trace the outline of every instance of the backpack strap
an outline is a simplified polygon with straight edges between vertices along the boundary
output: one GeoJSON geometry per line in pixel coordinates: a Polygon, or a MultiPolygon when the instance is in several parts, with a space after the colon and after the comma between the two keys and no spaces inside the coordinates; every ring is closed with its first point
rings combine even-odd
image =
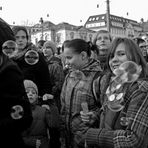
{"type": "Polygon", "coordinates": [[[99,107],[101,107],[101,102],[99,101],[100,95],[100,83],[101,79],[104,74],[102,72],[98,71],[99,72],[96,72],[93,78],[91,86],[92,90],[92,95],[93,93],[94,98],[96,101],[99,107]]]}

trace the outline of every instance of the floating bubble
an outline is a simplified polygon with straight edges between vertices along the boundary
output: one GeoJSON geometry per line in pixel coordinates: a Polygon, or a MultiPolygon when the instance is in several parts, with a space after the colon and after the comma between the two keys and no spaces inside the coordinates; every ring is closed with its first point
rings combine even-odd
{"type": "Polygon", "coordinates": [[[27,64],[32,65],[36,64],[39,60],[39,53],[38,55],[37,51],[33,50],[28,50],[30,51],[26,52],[25,56],[25,60],[27,64]]]}
{"type": "Polygon", "coordinates": [[[123,109],[124,105],[122,104],[123,100],[123,98],[124,94],[122,93],[120,93],[118,94],[115,93],[108,96],[108,98],[107,105],[109,109],[115,112],[117,112],[123,109]]]}
{"type": "MultiPolygon", "coordinates": [[[[141,72],[142,69],[140,65],[139,67],[135,62],[131,61],[126,61],[128,62],[124,62],[124,63],[120,65],[119,69],[122,69],[123,71],[123,68],[126,74],[127,79],[126,82],[132,82],[136,80],[139,76],[141,72]]],[[[124,77],[123,79],[125,79],[124,77]]]]}
{"type": "Polygon", "coordinates": [[[123,85],[120,84],[119,83],[116,87],[116,89],[118,89],[123,85]]]}
{"type": "Polygon", "coordinates": [[[120,111],[125,107],[123,105],[119,104],[108,103],[108,107],[111,111],[116,112],[120,111]]]}
{"type": "Polygon", "coordinates": [[[121,93],[116,96],[116,100],[121,100],[123,97],[123,93],[121,93]]]}
{"type": "Polygon", "coordinates": [[[125,117],[121,117],[120,120],[120,124],[123,126],[127,126],[129,123],[129,118],[125,117]]]}
{"type": "Polygon", "coordinates": [[[111,83],[106,92],[108,99],[107,104],[109,109],[116,112],[122,110],[124,106],[125,105],[122,105],[124,98],[124,90],[122,90],[122,87],[124,83],[128,83],[133,82],[137,80],[140,74],[142,69],[141,66],[137,65],[135,62],[131,61],[127,61],[123,63],[117,68],[113,72],[115,75],[115,77],[113,78],[111,83]]]}
{"type": "Polygon", "coordinates": [[[114,70],[113,73],[117,76],[119,76],[123,74],[124,73],[124,69],[120,69],[118,68],[114,70]]]}
{"type": "Polygon", "coordinates": [[[9,41],[4,42],[2,46],[2,52],[10,58],[14,56],[17,50],[17,46],[16,42],[12,40],[7,40],[9,41]]]}
{"type": "Polygon", "coordinates": [[[127,61],[123,63],[119,66],[120,67],[116,69],[112,72],[116,75],[115,80],[116,81],[117,81],[121,83],[128,82],[132,82],[136,80],[139,76],[141,72],[142,68],[141,70],[141,66],[138,66],[135,62],[131,61],[127,61]]]}
{"type": "Polygon", "coordinates": [[[16,120],[19,119],[21,119],[23,117],[24,111],[22,106],[20,105],[16,105],[12,107],[11,117],[16,120]]]}
{"type": "Polygon", "coordinates": [[[115,99],[115,94],[111,94],[113,95],[110,95],[108,99],[110,100],[108,101],[114,101],[115,99]]]}

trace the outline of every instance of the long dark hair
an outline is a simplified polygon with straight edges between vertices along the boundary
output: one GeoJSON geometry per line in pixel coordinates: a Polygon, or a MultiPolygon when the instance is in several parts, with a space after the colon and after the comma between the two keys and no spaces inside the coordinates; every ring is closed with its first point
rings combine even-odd
{"type": "Polygon", "coordinates": [[[72,48],[74,52],[79,54],[80,53],[83,51],[87,53],[88,57],[92,56],[91,55],[91,51],[93,47],[94,48],[93,44],[90,42],[86,42],[85,40],[81,39],[74,39],[70,41],[69,41],[65,44],[65,48],[72,48]]]}
{"type": "Polygon", "coordinates": [[[128,59],[129,60],[134,62],[142,67],[142,70],[140,78],[141,77],[147,77],[148,75],[148,66],[146,61],[143,56],[141,51],[137,44],[131,39],[127,38],[125,38],[117,37],[119,38],[115,38],[112,43],[111,48],[110,48],[107,60],[108,67],[110,70],[109,61],[109,60],[113,58],[114,56],[114,54],[118,45],[121,43],[122,43],[125,45],[125,49],[126,51],[125,52],[128,59]]]}

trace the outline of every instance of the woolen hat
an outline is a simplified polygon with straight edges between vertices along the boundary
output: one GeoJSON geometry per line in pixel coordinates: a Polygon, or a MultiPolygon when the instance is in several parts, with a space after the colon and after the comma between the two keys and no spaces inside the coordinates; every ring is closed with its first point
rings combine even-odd
{"type": "Polygon", "coordinates": [[[55,43],[51,41],[46,41],[44,44],[43,48],[49,47],[53,50],[52,51],[54,55],[57,51],[57,48],[55,43]]]}
{"type": "Polygon", "coordinates": [[[38,95],[38,90],[37,86],[33,81],[29,80],[24,80],[24,83],[25,89],[28,88],[33,88],[37,93],[38,95]]]}
{"type": "Polygon", "coordinates": [[[0,17],[0,54],[2,51],[2,46],[4,42],[8,40],[12,40],[15,41],[15,38],[13,32],[8,23],[7,23],[2,19],[0,17]]]}

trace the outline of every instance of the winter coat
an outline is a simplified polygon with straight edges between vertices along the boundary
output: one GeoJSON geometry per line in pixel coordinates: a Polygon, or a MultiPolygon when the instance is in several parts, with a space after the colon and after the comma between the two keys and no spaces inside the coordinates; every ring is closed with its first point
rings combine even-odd
{"type": "Polygon", "coordinates": [[[57,139],[57,135],[54,134],[59,134],[59,123],[60,125],[59,116],[59,112],[57,107],[54,103],[54,102],[50,100],[50,105],[48,110],[44,107],[40,107],[37,103],[33,105],[32,106],[33,121],[31,127],[24,132],[23,134],[23,138],[25,142],[26,146],[26,148],[35,148],[36,142],[37,139],[41,140],[41,144],[40,148],[47,148],[51,147],[51,148],[55,146],[58,148],[59,144],[57,139]]]}
{"type": "Polygon", "coordinates": [[[12,147],[19,148],[23,148],[24,144],[22,138],[21,133],[25,130],[31,125],[32,119],[32,115],[31,111],[30,104],[27,97],[26,96],[25,89],[23,83],[23,75],[17,64],[4,55],[2,55],[3,61],[1,66],[0,64],[0,142],[2,147],[2,145],[6,148],[12,147]],[[14,114],[14,110],[18,108],[19,110],[20,108],[20,113],[18,114],[14,114]]]}
{"type": "Polygon", "coordinates": [[[38,106],[38,105],[32,107],[33,121],[31,127],[24,132],[23,135],[23,139],[27,148],[27,146],[34,148],[33,147],[35,148],[36,146],[36,139],[41,140],[41,143],[40,148],[49,148],[49,138],[47,133],[48,127],[49,129],[48,122],[50,120],[46,119],[48,118],[48,112],[46,108],[38,106]]]}
{"type": "MultiPolygon", "coordinates": [[[[93,111],[96,112],[97,106],[96,101],[93,95],[92,90],[92,83],[94,75],[99,71],[101,71],[100,65],[99,64],[96,60],[92,59],[91,59],[87,65],[80,70],[82,71],[76,70],[74,70],[69,73],[66,77],[65,82],[64,82],[61,94],[61,106],[62,104],[61,112],[61,116],[64,123],[65,129],[67,131],[66,134],[68,142],[68,146],[70,147],[71,146],[74,144],[73,141],[75,135],[78,131],[81,126],[87,129],[90,126],[86,126],[82,121],[80,117],[80,111],[82,111],[81,104],[83,102],[87,102],[89,111],[93,111]]],[[[80,140],[82,135],[81,134],[78,140],[80,140]]]]}
{"type": "Polygon", "coordinates": [[[106,74],[101,78],[100,85],[101,97],[102,107],[100,121],[100,128],[92,128],[88,129],[86,136],[86,142],[88,147],[95,146],[101,148],[121,148],[119,147],[126,148],[146,148],[148,144],[147,140],[148,130],[147,131],[148,125],[148,80],[146,79],[139,79],[136,81],[132,83],[127,83],[123,85],[123,89],[121,90],[125,93],[123,102],[124,107],[121,111],[115,112],[111,111],[106,105],[106,90],[109,85],[111,75],[110,74],[106,74]]]}
{"type": "Polygon", "coordinates": [[[38,52],[39,56],[39,60],[36,64],[32,65],[27,64],[25,61],[25,53],[29,50],[26,50],[26,52],[24,48],[24,53],[23,55],[19,57],[20,56],[13,58],[13,59],[18,65],[22,71],[24,75],[24,78],[27,79],[31,80],[37,85],[39,92],[39,96],[42,96],[47,93],[50,94],[51,90],[50,83],[48,67],[46,62],[45,61],[43,56],[38,52]]]}
{"type": "Polygon", "coordinates": [[[48,66],[49,72],[49,76],[51,84],[51,93],[54,97],[56,105],[58,106],[59,112],[61,107],[60,99],[60,95],[64,80],[64,74],[63,69],[61,64],[61,60],[57,57],[53,56],[50,60],[46,59],[46,61],[48,66]]]}

